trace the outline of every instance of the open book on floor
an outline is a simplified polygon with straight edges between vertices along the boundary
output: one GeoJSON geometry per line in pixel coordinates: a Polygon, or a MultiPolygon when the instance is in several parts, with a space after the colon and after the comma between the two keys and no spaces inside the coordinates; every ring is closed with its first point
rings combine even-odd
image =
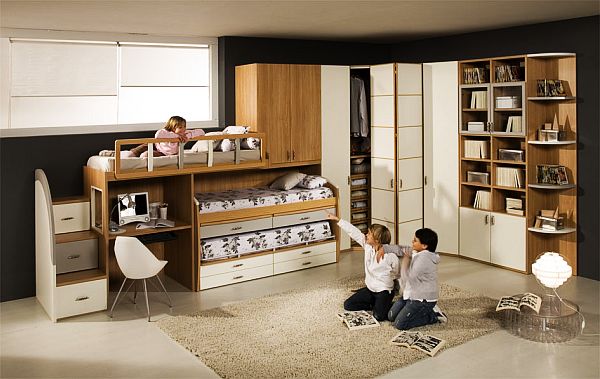
{"type": "Polygon", "coordinates": [[[530,308],[537,313],[539,313],[542,301],[540,296],[536,295],[532,293],[526,293],[521,296],[523,297],[515,296],[505,296],[500,299],[498,304],[496,308],[496,311],[511,309],[513,310],[520,311],[522,306],[526,306],[530,308]]]}
{"type": "Polygon", "coordinates": [[[345,312],[338,313],[337,316],[350,330],[356,330],[365,328],[376,327],[380,325],[378,321],[369,313],[366,311],[343,311],[345,312]]]}
{"type": "Polygon", "coordinates": [[[390,342],[392,345],[402,346],[418,350],[431,356],[433,356],[442,348],[446,341],[437,337],[414,331],[402,331],[394,337],[390,342]]]}
{"type": "Polygon", "coordinates": [[[159,218],[157,219],[153,219],[147,222],[137,224],[136,229],[162,228],[163,227],[173,227],[175,226],[175,222],[167,219],[163,219],[159,218]]]}

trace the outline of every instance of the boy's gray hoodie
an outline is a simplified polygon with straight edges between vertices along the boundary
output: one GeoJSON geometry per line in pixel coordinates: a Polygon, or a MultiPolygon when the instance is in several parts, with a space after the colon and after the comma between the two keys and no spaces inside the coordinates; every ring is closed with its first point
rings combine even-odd
{"type": "MultiPolygon", "coordinates": [[[[413,251],[405,283],[406,283],[403,293],[403,299],[418,300],[437,301],[439,296],[439,290],[437,276],[437,265],[440,259],[439,254],[425,250],[419,252],[413,251]]],[[[399,257],[403,257],[403,248],[399,245],[383,245],[384,253],[393,253],[399,257]]]]}

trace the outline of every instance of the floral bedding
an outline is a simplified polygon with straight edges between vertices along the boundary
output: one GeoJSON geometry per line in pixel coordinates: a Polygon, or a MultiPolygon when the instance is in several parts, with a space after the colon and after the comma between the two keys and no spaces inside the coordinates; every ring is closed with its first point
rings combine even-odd
{"type": "Polygon", "coordinates": [[[289,246],[298,245],[328,239],[333,237],[329,222],[325,221],[283,227],[228,236],[203,239],[200,244],[202,253],[201,260],[204,261],[235,257],[256,252],[289,246]]]}
{"type": "Polygon", "coordinates": [[[333,193],[331,189],[326,187],[322,187],[311,189],[300,188],[296,187],[286,191],[269,189],[268,187],[261,187],[257,188],[249,188],[219,192],[210,192],[196,193],[195,196],[199,204],[199,213],[208,213],[233,210],[298,202],[310,200],[324,199],[333,197],[333,193]]]}

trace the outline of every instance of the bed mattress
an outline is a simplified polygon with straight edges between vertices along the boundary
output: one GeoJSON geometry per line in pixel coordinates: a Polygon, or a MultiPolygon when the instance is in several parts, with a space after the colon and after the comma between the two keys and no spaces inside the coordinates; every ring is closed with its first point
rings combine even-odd
{"type": "Polygon", "coordinates": [[[228,236],[203,239],[200,244],[202,253],[201,260],[204,261],[236,257],[261,251],[290,246],[299,245],[329,239],[333,237],[329,222],[325,221],[295,225],[228,236]]]}
{"type": "MultiPolygon", "coordinates": [[[[93,156],[87,160],[87,166],[101,171],[108,172],[114,171],[115,157],[93,156]]],[[[147,169],[148,158],[135,157],[121,158],[121,170],[126,171],[138,169],[147,169]]],[[[208,160],[208,153],[204,152],[197,152],[185,151],[184,156],[184,165],[201,164],[207,165],[208,160]]],[[[219,152],[215,151],[213,157],[213,165],[232,163],[235,161],[235,151],[219,152]]],[[[171,156],[162,156],[153,158],[153,166],[156,168],[172,166],[177,166],[178,160],[178,155],[171,156]]],[[[240,162],[255,161],[260,161],[260,150],[240,150],[240,162]]]]}
{"type": "Polygon", "coordinates": [[[242,209],[264,206],[276,205],[313,200],[324,199],[333,197],[333,193],[331,189],[326,187],[321,187],[313,189],[295,188],[286,191],[282,190],[274,190],[267,187],[260,187],[258,188],[249,188],[219,192],[212,192],[196,193],[195,196],[199,204],[199,213],[209,213],[242,209]]]}

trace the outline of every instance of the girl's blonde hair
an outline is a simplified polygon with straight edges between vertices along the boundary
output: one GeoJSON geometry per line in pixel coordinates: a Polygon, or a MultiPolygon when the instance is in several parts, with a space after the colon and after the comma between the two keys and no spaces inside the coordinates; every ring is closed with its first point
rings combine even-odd
{"type": "Polygon", "coordinates": [[[166,123],[164,127],[164,129],[171,132],[175,132],[175,130],[179,127],[183,127],[185,130],[186,126],[186,120],[183,118],[179,116],[172,116],[166,123]]]}
{"type": "Polygon", "coordinates": [[[389,230],[386,226],[379,224],[372,224],[368,229],[371,233],[375,241],[380,244],[389,244],[391,241],[391,234],[389,230]]]}

